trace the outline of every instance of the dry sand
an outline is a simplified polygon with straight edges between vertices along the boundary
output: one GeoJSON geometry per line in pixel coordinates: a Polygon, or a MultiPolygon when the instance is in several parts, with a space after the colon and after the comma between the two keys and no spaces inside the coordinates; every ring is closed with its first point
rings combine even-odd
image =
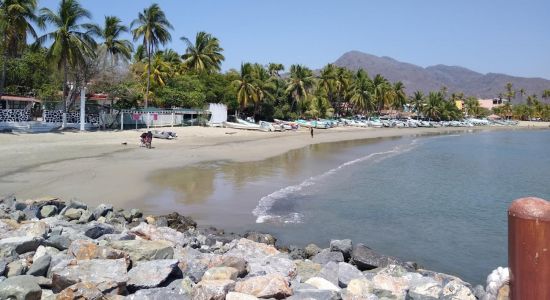
{"type": "MultiPolygon", "coordinates": [[[[296,132],[272,133],[248,131],[220,128],[187,127],[183,128],[164,128],[177,132],[179,138],[175,140],[153,140],[153,149],[140,148],[138,138],[142,131],[72,132],[37,134],[0,134],[0,195],[14,194],[19,198],[31,198],[47,196],[53,196],[65,199],[77,198],[92,205],[107,203],[119,205],[138,199],[150,189],[149,176],[152,172],[170,168],[181,167],[199,162],[221,160],[244,161],[259,160],[274,156],[315,143],[322,143],[348,140],[461,131],[473,129],[461,128],[417,128],[395,129],[335,128],[327,130],[315,130],[315,138],[310,138],[309,131],[301,130],[296,132]]],[[[535,125],[539,127],[548,127],[550,123],[531,122],[521,124],[520,128],[535,125]]],[[[503,127],[490,127],[489,129],[511,129],[503,127]]]]}

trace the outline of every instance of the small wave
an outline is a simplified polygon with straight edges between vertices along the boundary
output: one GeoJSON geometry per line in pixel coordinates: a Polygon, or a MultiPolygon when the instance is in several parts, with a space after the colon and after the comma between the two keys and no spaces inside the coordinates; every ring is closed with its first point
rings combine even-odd
{"type": "Polygon", "coordinates": [[[306,188],[315,184],[319,181],[345,168],[374,158],[380,158],[375,161],[378,162],[389,157],[407,152],[415,148],[417,141],[416,139],[409,144],[397,146],[390,150],[381,152],[372,153],[363,157],[346,162],[322,174],[308,178],[299,184],[285,187],[261,198],[257,206],[253,211],[253,215],[257,217],[256,223],[301,223],[303,220],[303,214],[292,212],[286,215],[270,215],[269,211],[278,200],[283,199],[292,194],[298,193],[306,188]]]}

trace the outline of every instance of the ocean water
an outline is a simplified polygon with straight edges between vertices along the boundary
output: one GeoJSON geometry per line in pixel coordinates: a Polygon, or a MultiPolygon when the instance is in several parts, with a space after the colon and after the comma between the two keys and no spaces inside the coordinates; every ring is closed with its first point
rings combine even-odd
{"type": "Polygon", "coordinates": [[[215,162],[177,170],[170,170],[152,176],[158,187],[147,200],[146,211],[159,212],[174,210],[193,216],[202,224],[212,225],[238,232],[251,229],[273,233],[279,240],[278,244],[304,246],[312,242],[327,248],[330,239],[350,238],[356,243],[363,243],[383,254],[395,256],[407,261],[415,261],[425,268],[456,275],[474,284],[483,283],[493,268],[507,265],[507,208],[514,199],[526,196],[536,196],[550,200],[550,130],[518,131],[478,132],[431,136],[418,136],[314,145],[263,161],[243,163],[215,162]]]}

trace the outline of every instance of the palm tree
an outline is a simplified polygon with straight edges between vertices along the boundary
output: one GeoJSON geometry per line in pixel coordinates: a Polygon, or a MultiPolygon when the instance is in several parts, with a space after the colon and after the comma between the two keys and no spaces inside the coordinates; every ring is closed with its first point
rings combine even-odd
{"type": "Polygon", "coordinates": [[[373,80],[373,97],[376,103],[378,108],[378,115],[384,107],[391,102],[392,98],[391,91],[391,86],[387,79],[378,73],[373,80]]]}
{"type": "Polygon", "coordinates": [[[464,104],[466,111],[466,115],[468,116],[472,115],[471,116],[477,117],[479,115],[481,108],[481,107],[477,98],[473,97],[469,97],[469,98],[465,100],[464,104]]]}
{"type": "Polygon", "coordinates": [[[423,112],[431,121],[431,119],[435,119],[439,120],[440,118],[442,102],[444,102],[444,96],[442,92],[441,91],[439,92],[431,92],[429,93],[427,101],[423,108],[423,112]]]}
{"type": "Polygon", "coordinates": [[[66,114],[67,108],[67,101],[64,97],[68,97],[67,87],[69,68],[74,68],[84,65],[87,59],[95,57],[95,53],[96,43],[92,35],[99,31],[98,26],[88,23],[82,23],[86,19],[90,19],[91,15],[89,11],[83,8],[77,0],[62,0],[55,12],[45,7],[40,10],[39,22],[42,24],[50,24],[52,31],[38,38],[37,42],[41,44],[48,40],[54,41],[47,52],[47,57],[56,61],[58,68],[63,71],[63,109],[66,114]]]}
{"type": "MultiPolygon", "coordinates": [[[[148,65],[147,71],[151,73],[151,59],[154,52],[158,49],[160,45],[164,45],[171,41],[171,35],[168,30],[173,28],[169,21],[167,19],[165,14],[161,9],[158,4],[152,4],[151,6],[143,10],[143,12],[139,13],[138,18],[131,22],[130,28],[134,28],[132,31],[134,41],[142,40],[143,47],[145,48],[148,65]]],[[[150,83],[151,74],[149,73],[147,77],[147,84],[145,96],[145,109],[148,105],[148,99],[151,81],[150,83]]]]}
{"type": "Polygon", "coordinates": [[[257,95],[254,110],[254,119],[259,112],[259,108],[261,108],[261,103],[267,99],[274,99],[273,92],[276,91],[276,87],[268,71],[262,65],[258,64],[253,64],[253,81],[256,88],[257,95]]]}
{"type": "Polygon", "coordinates": [[[352,95],[349,102],[353,105],[357,112],[363,113],[368,112],[374,109],[374,105],[372,97],[372,83],[366,71],[361,69],[356,73],[354,82],[352,88],[352,95]]]}
{"type": "Polygon", "coordinates": [[[133,46],[129,40],[121,39],[120,36],[124,33],[130,32],[127,26],[121,25],[121,20],[115,16],[105,16],[105,21],[104,26],[97,34],[104,40],[100,47],[99,51],[104,59],[104,66],[108,60],[110,67],[112,67],[121,60],[128,61],[131,57],[133,46]]]}
{"type": "Polygon", "coordinates": [[[423,109],[424,101],[425,101],[425,97],[422,91],[416,91],[410,99],[410,102],[416,113],[418,119],[423,109]]]}
{"type": "Polygon", "coordinates": [[[290,77],[288,80],[288,86],[286,92],[292,97],[293,101],[292,108],[297,103],[295,102],[305,101],[309,94],[315,82],[312,71],[308,68],[304,66],[300,65],[292,65],[290,71],[290,77]]]}
{"type": "Polygon", "coordinates": [[[340,111],[342,106],[341,103],[347,101],[350,93],[350,89],[352,84],[352,80],[353,74],[346,68],[341,67],[337,67],[336,72],[336,79],[335,83],[336,87],[336,101],[337,99],[336,108],[336,115],[341,115],[340,111]]]}
{"type": "Polygon", "coordinates": [[[326,95],[329,102],[334,106],[336,106],[336,102],[337,84],[336,85],[337,79],[337,67],[333,64],[328,64],[320,71],[319,80],[319,87],[323,90],[326,95]]]}
{"type": "Polygon", "coordinates": [[[221,64],[225,58],[222,54],[223,48],[220,47],[219,40],[206,32],[198,32],[195,39],[195,45],[187,37],[182,37],[181,40],[185,42],[187,46],[186,53],[182,55],[183,61],[187,68],[196,72],[202,72],[211,73],[220,71],[221,67],[221,64]]]}
{"type": "Polygon", "coordinates": [[[2,73],[0,79],[0,97],[3,93],[5,84],[6,72],[6,62],[10,56],[16,56],[26,43],[28,35],[32,35],[36,39],[37,35],[33,26],[33,23],[37,23],[38,19],[36,15],[37,1],[35,0],[0,0],[0,33],[1,35],[0,46],[2,46],[2,73]]]}
{"type": "Polygon", "coordinates": [[[269,63],[268,66],[268,71],[271,77],[278,78],[280,77],[280,73],[278,72],[284,71],[284,67],[283,64],[275,63],[269,63]]]}
{"type": "Polygon", "coordinates": [[[549,98],[550,98],[550,90],[544,90],[542,94],[542,98],[545,100],[549,98]]]}
{"type": "Polygon", "coordinates": [[[257,102],[258,93],[254,84],[254,79],[253,68],[252,64],[248,63],[242,63],[240,73],[240,78],[232,82],[237,88],[237,100],[242,110],[251,102],[257,102]]]}
{"type": "Polygon", "coordinates": [[[516,91],[513,90],[513,84],[511,82],[507,82],[505,87],[506,91],[506,94],[505,94],[508,101],[509,102],[511,103],[512,99],[515,98],[516,94],[516,91]]]}
{"type": "Polygon", "coordinates": [[[403,110],[403,109],[406,104],[406,95],[404,90],[405,88],[404,84],[400,81],[397,82],[393,84],[393,96],[392,107],[398,111],[403,110]]]}

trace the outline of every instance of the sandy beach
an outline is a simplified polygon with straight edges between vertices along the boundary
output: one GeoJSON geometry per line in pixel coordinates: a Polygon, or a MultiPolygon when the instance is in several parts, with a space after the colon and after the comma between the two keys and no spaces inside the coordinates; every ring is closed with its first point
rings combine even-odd
{"type": "MultiPolygon", "coordinates": [[[[466,131],[472,128],[417,128],[395,129],[334,128],[327,130],[316,130],[314,139],[309,136],[309,131],[303,130],[294,132],[270,133],[238,130],[223,128],[187,127],[183,128],[164,128],[177,132],[179,138],[175,140],[165,140],[153,139],[153,149],[140,148],[138,139],[140,132],[132,130],[124,131],[71,132],[36,134],[0,134],[1,167],[0,172],[0,195],[13,194],[20,198],[33,198],[45,196],[53,196],[65,199],[77,198],[92,205],[103,203],[112,203],[116,205],[130,203],[151,189],[149,175],[157,171],[172,168],[182,167],[200,162],[224,160],[239,162],[261,160],[312,144],[362,139],[466,131]]],[[[474,130],[509,130],[539,127],[548,127],[549,123],[533,122],[524,122],[513,128],[497,127],[477,128],[474,130]]]]}

